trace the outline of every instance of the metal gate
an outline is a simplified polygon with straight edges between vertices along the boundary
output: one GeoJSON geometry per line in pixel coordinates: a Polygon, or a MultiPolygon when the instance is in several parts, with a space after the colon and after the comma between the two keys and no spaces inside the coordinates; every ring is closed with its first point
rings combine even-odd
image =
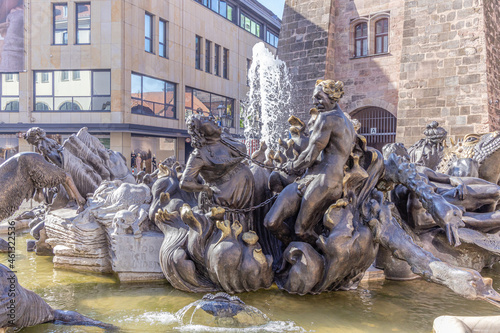
{"type": "Polygon", "coordinates": [[[367,107],[351,113],[351,117],[360,121],[361,125],[359,132],[362,135],[366,137],[368,146],[375,148],[381,151],[382,147],[386,144],[395,142],[396,132],[396,117],[386,110],[378,107],[367,107]]]}

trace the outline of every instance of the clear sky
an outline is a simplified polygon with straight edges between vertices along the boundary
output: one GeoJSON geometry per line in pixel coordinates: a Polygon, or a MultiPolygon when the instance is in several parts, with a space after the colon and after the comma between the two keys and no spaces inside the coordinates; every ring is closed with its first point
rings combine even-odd
{"type": "Polygon", "coordinates": [[[282,17],[284,6],[285,0],[256,0],[258,1],[269,9],[281,19],[282,19],[282,17]]]}

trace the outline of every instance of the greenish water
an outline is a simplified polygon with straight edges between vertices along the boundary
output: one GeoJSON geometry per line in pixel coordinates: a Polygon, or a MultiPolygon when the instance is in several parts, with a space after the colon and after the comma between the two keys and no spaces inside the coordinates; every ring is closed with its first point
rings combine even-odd
{"type": "MultiPolygon", "coordinates": [[[[254,329],[230,330],[237,332],[431,332],[433,319],[440,315],[480,316],[500,314],[500,309],[485,302],[467,300],[456,295],[446,288],[419,280],[405,282],[383,281],[364,285],[355,291],[326,293],[319,295],[297,296],[283,292],[274,287],[268,290],[237,295],[247,304],[255,307],[267,315],[271,321],[268,325],[254,329]]],[[[216,329],[178,323],[174,314],[187,305],[201,298],[204,294],[191,294],[176,290],[167,283],[146,283],[120,284],[113,276],[72,272],[53,269],[51,257],[42,257],[26,252],[26,240],[31,237],[27,234],[16,237],[16,271],[21,285],[34,291],[54,308],[74,311],[120,327],[122,332],[227,332],[227,329],[216,329]]],[[[24,329],[23,332],[102,332],[100,328],[59,326],[52,324],[45,324],[32,328],[24,329]]],[[[495,289],[500,290],[500,266],[483,272],[483,276],[493,277],[495,289]]],[[[1,263],[7,264],[7,254],[0,254],[1,263]]]]}

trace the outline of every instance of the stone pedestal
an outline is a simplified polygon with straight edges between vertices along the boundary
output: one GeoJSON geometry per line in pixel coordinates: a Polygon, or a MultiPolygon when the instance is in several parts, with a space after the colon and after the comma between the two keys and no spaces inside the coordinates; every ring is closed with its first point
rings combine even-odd
{"type": "Polygon", "coordinates": [[[162,233],[149,231],[143,232],[141,237],[136,238],[133,234],[112,235],[112,244],[111,255],[112,269],[118,276],[119,280],[128,282],[135,281],[161,280],[166,279],[161,269],[159,261],[159,254],[162,242],[164,237],[162,233]]]}
{"type": "Polygon", "coordinates": [[[106,273],[111,273],[111,263],[109,259],[109,247],[105,230],[100,224],[87,218],[83,219],[76,219],[77,215],[76,210],[64,208],[46,214],[45,226],[47,237],[46,243],[50,244],[53,248],[54,256],[53,262],[55,268],[61,268],[82,271],[106,273]]]}
{"type": "Polygon", "coordinates": [[[60,268],[79,271],[102,273],[117,273],[119,280],[128,282],[139,281],[161,280],[165,279],[159,263],[159,253],[164,236],[160,232],[147,231],[137,235],[126,233],[117,234],[115,229],[108,227],[93,214],[87,211],[77,216],[74,209],[61,209],[47,214],[45,222],[45,229],[48,238],[46,242],[52,246],[54,255],[53,263],[55,268],[60,268]]]}

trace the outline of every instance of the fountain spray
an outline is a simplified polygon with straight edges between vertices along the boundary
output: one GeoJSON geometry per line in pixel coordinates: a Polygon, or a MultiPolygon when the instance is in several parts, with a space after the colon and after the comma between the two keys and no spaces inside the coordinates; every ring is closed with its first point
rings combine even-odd
{"type": "Polygon", "coordinates": [[[294,113],[291,104],[292,85],[288,69],[285,63],[273,55],[265,46],[263,42],[256,44],[253,48],[252,64],[249,70],[249,83],[250,87],[242,116],[245,129],[244,133],[248,150],[255,140],[265,141],[269,148],[276,151],[280,149],[278,143],[279,138],[288,138],[288,132],[287,120],[294,113]]]}

